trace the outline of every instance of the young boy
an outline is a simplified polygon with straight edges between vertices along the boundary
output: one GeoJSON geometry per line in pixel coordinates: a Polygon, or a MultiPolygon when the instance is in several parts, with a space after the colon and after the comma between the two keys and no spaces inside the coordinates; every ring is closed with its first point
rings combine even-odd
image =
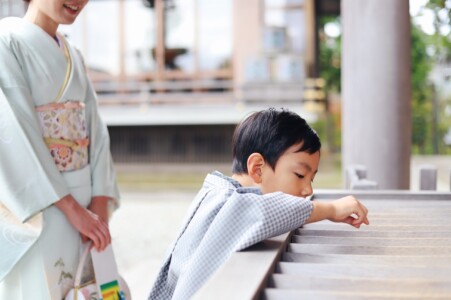
{"type": "Polygon", "coordinates": [[[332,202],[312,202],[304,198],[312,194],[312,183],[317,172],[320,158],[320,140],[316,133],[300,116],[286,110],[267,109],[253,114],[246,119],[236,128],[233,139],[233,177],[228,177],[216,171],[208,175],[201,189],[194,200],[180,233],[162,267],[148,299],[189,299],[233,252],[242,250],[265,239],[296,229],[304,224],[327,219],[336,222],[344,222],[358,228],[364,223],[369,224],[367,217],[368,210],[351,195],[332,202]]]}

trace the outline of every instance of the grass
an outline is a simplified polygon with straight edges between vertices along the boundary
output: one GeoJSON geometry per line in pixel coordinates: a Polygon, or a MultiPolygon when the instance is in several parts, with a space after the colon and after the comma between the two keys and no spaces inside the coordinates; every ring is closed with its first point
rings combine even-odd
{"type": "MultiPolygon", "coordinates": [[[[226,164],[149,164],[140,165],[124,164],[119,164],[117,168],[117,176],[119,185],[122,191],[153,191],[176,190],[196,190],[200,188],[207,173],[217,170],[226,174],[230,174],[230,166],[226,164]]],[[[340,188],[342,183],[341,178],[341,164],[339,156],[323,155],[320,164],[319,171],[313,184],[314,188],[340,188]]]]}

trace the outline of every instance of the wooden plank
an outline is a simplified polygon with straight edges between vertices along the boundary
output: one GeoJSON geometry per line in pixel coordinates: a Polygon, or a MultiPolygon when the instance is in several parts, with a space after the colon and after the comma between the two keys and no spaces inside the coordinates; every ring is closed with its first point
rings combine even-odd
{"type": "MultiPolygon", "coordinates": [[[[382,225],[408,225],[413,226],[418,225],[429,225],[433,226],[440,225],[451,225],[451,210],[442,210],[439,212],[434,212],[420,211],[416,213],[408,213],[400,214],[402,213],[391,214],[381,213],[379,214],[372,212],[368,214],[368,218],[370,222],[370,226],[373,225],[381,226],[382,225]]],[[[342,223],[337,223],[327,220],[324,220],[313,223],[307,225],[319,224],[324,225],[324,224],[335,225],[341,225],[344,227],[350,226],[342,223]]]]}
{"type": "Polygon", "coordinates": [[[395,237],[404,238],[447,238],[451,236],[451,230],[427,231],[417,230],[419,231],[399,231],[395,229],[391,231],[374,230],[372,231],[362,231],[354,230],[356,231],[338,230],[340,229],[332,230],[306,229],[303,228],[295,230],[295,234],[305,236],[323,236],[346,237],[374,237],[397,238],[395,237]]]}
{"type": "Polygon", "coordinates": [[[370,215],[376,213],[389,215],[402,214],[409,214],[413,216],[424,215],[422,216],[426,217],[430,214],[444,215],[451,210],[450,202],[446,201],[431,201],[431,206],[428,205],[429,203],[423,200],[419,201],[422,203],[408,202],[409,206],[402,205],[401,201],[390,200],[386,202],[390,203],[377,203],[373,201],[365,200],[361,201],[369,208],[371,208],[370,215]]]}
{"type": "Polygon", "coordinates": [[[224,265],[217,271],[213,275],[194,296],[193,299],[198,300],[207,299],[223,300],[234,299],[254,299],[259,292],[263,289],[268,277],[273,271],[289,240],[290,232],[282,235],[266,240],[251,247],[244,251],[234,253],[224,265]]]}
{"type": "Polygon", "coordinates": [[[268,288],[274,288],[285,289],[308,290],[339,291],[345,291],[361,293],[371,293],[383,291],[390,294],[399,293],[414,293],[418,295],[425,294],[432,294],[438,291],[441,293],[451,293],[451,279],[443,280],[427,280],[391,279],[370,279],[354,278],[350,279],[329,277],[321,277],[298,275],[272,274],[268,282],[268,288]]]}
{"type": "Polygon", "coordinates": [[[292,236],[292,243],[309,244],[321,244],[338,245],[342,245],[369,246],[408,246],[413,247],[420,246],[446,246],[451,247],[451,236],[446,238],[401,238],[388,238],[366,237],[333,237],[311,236],[307,236],[296,235],[292,236]]]}
{"type": "Polygon", "coordinates": [[[367,265],[361,267],[359,266],[350,267],[338,264],[327,264],[279,262],[276,268],[276,272],[279,273],[291,275],[320,276],[346,278],[369,278],[392,279],[436,280],[448,280],[451,276],[451,267],[431,267],[391,266],[367,265]]]}
{"type": "Polygon", "coordinates": [[[431,299],[429,300],[442,299],[451,299],[451,293],[441,293],[439,292],[427,294],[418,294],[414,293],[400,294],[393,294],[381,292],[377,293],[366,293],[344,292],[335,292],[313,291],[283,290],[285,289],[274,289],[266,288],[262,295],[262,299],[267,300],[319,300],[317,299],[326,300],[335,300],[339,299],[354,300],[364,300],[368,299],[375,300],[401,299],[418,300],[431,299]]]}
{"type": "Polygon", "coordinates": [[[349,195],[353,195],[359,199],[364,200],[374,200],[378,202],[385,200],[394,200],[402,202],[406,200],[410,202],[413,200],[424,200],[428,201],[441,200],[451,201],[451,192],[440,192],[422,191],[414,192],[407,190],[373,190],[369,191],[361,190],[346,190],[320,189],[316,189],[313,195],[313,199],[318,200],[326,200],[337,199],[349,195]]]}
{"type": "Polygon", "coordinates": [[[281,261],[288,262],[335,264],[359,265],[367,265],[371,264],[376,265],[407,266],[427,266],[431,267],[436,266],[451,266],[451,256],[433,256],[429,255],[415,256],[366,255],[329,254],[307,253],[303,253],[285,252],[282,257],[281,261]]]}
{"type": "Polygon", "coordinates": [[[326,223],[318,224],[313,223],[302,226],[306,229],[327,230],[332,230],[355,231],[409,231],[445,231],[451,231],[451,223],[444,225],[373,225],[367,226],[363,225],[358,229],[354,227],[347,224],[339,223],[341,224],[333,224],[335,223],[325,224],[326,223]]]}
{"type": "Polygon", "coordinates": [[[98,94],[99,103],[103,105],[122,104],[139,104],[146,103],[151,104],[174,103],[200,103],[204,102],[213,103],[230,103],[233,99],[233,94],[228,92],[215,93],[211,92],[195,92],[191,93],[169,93],[145,94],[141,93],[117,94],[98,94]]]}
{"type": "MultiPolygon", "coordinates": [[[[369,226],[378,225],[391,225],[389,226],[398,225],[410,226],[417,225],[425,226],[434,225],[432,226],[451,224],[451,212],[443,212],[443,214],[439,214],[435,213],[426,215],[424,213],[412,214],[398,214],[394,215],[380,214],[376,216],[372,212],[368,217],[370,222],[369,226]]],[[[316,223],[317,224],[337,224],[327,220],[323,220],[316,223]]]]}
{"type": "Polygon", "coordinates": [[[117,82],[113,81],[105,82],[99,82],[94,84],[94,87],[97,92],[101,93],[105,92],[112,93],[120,91],[133,92],[148,92],[158,90],[178,91],[183,90],[215,89],[228,90],[233,89],[233,82],[229,80],[182,80],[180,81],[165,81],[153,82],[135,81],[117,82]]]}
{"type": "Polygon", "coordinates": [[[396,255],[403,256],[407,255],[412,256],[418,256],[425,255],[436,256],[451,255],[451,247],[439,247],[433,246],[429,247],[425,246],[419,247],[407,247],[395,246],[391,247],[377,246],[359,246],[337,245],[315,244],[301,244],[289,243],[287,251],[298,253],[310,253],[333,254],[342,254],[365,255],[396,255]]]}

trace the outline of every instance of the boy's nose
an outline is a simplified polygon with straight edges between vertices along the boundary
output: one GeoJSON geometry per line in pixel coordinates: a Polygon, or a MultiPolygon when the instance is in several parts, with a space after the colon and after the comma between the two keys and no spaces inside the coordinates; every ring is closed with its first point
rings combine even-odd
{"type": "Polygon", "coordinates": [[[308,185],[303,186],[301,193],[302,198],[303,197],[307,197],[311,195],[312,195],[313,191],[312,186],[311,184],[306,184],[308,185]]]}

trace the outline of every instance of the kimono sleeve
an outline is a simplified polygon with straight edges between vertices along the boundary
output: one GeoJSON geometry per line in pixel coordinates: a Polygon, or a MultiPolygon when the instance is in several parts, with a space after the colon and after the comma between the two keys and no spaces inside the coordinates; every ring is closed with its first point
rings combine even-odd
{"type": "Polygon", "coordinates": [[[0,38],[0,166],[0,202],[17,217],[20,221],[25,222],[39,212],[70,193],[62,176],[58,170],[43,140],[38,120],[34,110],[34,104],[27,84],[17,59],[8,46],[6,41],[0,38]]]}
{"type": "Polygon", "coordinates": [[[313,208],[312,203],[308,200],[278,192],[264,195],[244,192],[242,194],[238,188],[230,197],[221,209],[209,227],[197,250],[190,261],[186,272],[180,277],[172,299],[186,299],[191,297],[204,283],[230,256],[233,252],[241,250],[268,238],[293,230],[303,225],[310,216],[313,208]]]}
{"type": "Polygon", "coordinates": [[[110,141],[107,127],[100,117],[98,108],[96,95],[91,83],[88,80],[88,84],[86,98],[86,117],[90,132],[90,151],[89,149],[92,183],[92,196],[107,196],[113,198],[115,202],[115,207],[119,206],[119,195],[113,161],[110,151],[110,141]]]}
{"type": "Polygon", "coordinates": [[[262,195],[251,194],[247,193],[240,195],[239,189],[227,203],[221,217],[228,220],[229,224],[235,224],[238,240],[236,240],[234,251],[239,251],[266,239],[272,237],[279,235],[298,228],[305,224],[312,212],[313,208],[311,201],[306,199],[279,192],[262,195]]]}

